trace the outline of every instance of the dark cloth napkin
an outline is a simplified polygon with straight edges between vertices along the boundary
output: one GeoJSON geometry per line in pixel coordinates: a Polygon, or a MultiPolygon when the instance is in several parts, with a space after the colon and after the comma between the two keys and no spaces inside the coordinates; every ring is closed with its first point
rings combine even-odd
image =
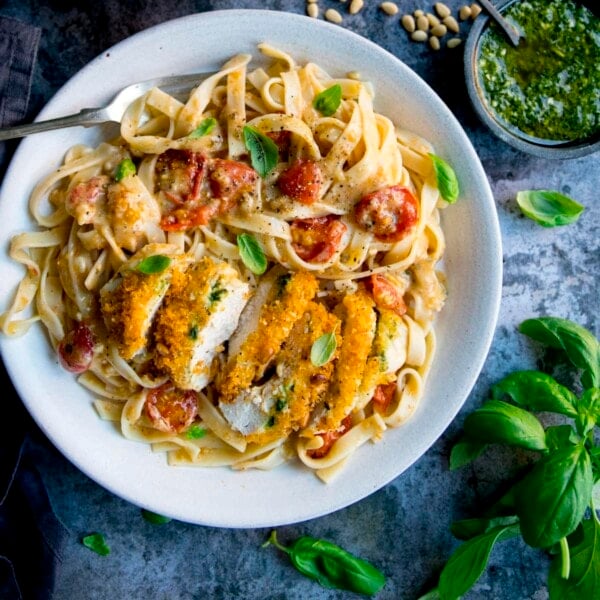
{"type": "MultiPolygon", "coordinates": [[[[2,363],[0,363],[0,381],[2,392],[2,435],[0,439],[0,598],[8,600],[19,599],[51,599],[55,572],[61,560],[61,550],[69,534],[54,514],[42,479],[36,466],[44,454],[54,451],[26,412],[9,379],[2,363]]],[[[0,127],[20,123],[27,117],[31,84],[41,32],[39,28],[12,19],[0,17],[0,127]]],[[[0,181],[4,174],[10,157],[19,141],[0,142],[0,181]]]]}

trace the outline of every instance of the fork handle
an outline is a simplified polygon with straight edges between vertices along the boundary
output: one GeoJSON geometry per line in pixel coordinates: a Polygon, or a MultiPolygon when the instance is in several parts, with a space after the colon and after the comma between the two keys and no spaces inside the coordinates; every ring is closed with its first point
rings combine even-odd
{"type": "Polygon", "coordinates": [[[87,127],[100,124],[108,120],[104,109],[100,108],[89,108],[87,109],[82,109],[79,113],[63,117],[33,123],[14,126],[0,129],[0,141],[23,137],[32,134],[66,127],[79,126],[87,127]]]}

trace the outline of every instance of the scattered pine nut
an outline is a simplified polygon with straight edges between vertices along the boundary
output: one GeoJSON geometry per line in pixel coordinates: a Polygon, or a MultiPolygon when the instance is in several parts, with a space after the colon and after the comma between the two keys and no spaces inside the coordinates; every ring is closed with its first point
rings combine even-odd
{"type": "Polygon", "coordinates": [[[416,18],[416,25],[417,29],[423,31],[427,31],[429,28],[429,21],[425,15],[422,15],[416,18]]]}
{"type": "Polygon", "coordinates": [[[434,6],[435,10],[440,18],[445,18],[449,16],[450,16],[451,12],[450,8],[448,6],[441,2],[437,2],[434,6]]]}
{"type": "Polygon", "coordinates": [[[443,23],[447,28],[448,30],[453,32],[458,34],[460,30],[459,25],[455,18],[452,16],[448,16],[443,19],[443,23]]]}
{"type": "Polygon", "coordinates": [[[397,5],[393,2],[382,2],[379,6],[379,8],[385,12],[388,15],[392,16],[397,14],[399,10],[397,5]]]}
{"type": "Polygon", "coordinates": [[[319,0],[307,0],[308,5],[309,4],[311,3],[315,3],[319,0]]]}
{"type": "Polygon", "coordinates": [[[436,16],[431,13],[427,13],[426,16],[428,20],[431,27],[433,27],[439,24],[441,22],[440,21],[436,16]]]}
{"type": "Polygon", "coordinates": [[[356,14],[363,8],[364,4],[364,0],[352,0],[349,7],[349,13],[353,15],[356,14]]]}
{"type": "Polygon", "coordinates": [[[360,73],[357,71],[352,71],[347,73],[347,78],[358,81],[362,80],[361,79],[360,73]]]}
{"type": "Polygon", "coordinates": [[[416,27],[416,25],[415,20],[413,16],[409,14],[406,14],[402,17],[401,22],[402,26],[404,27],[407,32],[411,33],[415,31],[416,27]]]}
{"type": "Polygon", "coordinates": [[[327,9],[324,15],[325,19],[333,23],[337,24],[341,24],[343,20],[342,16],[337,10],[330,8],[331,9],[327,9]]]}
{"type": "Polygon", "coordinates": [[[459,9],[459,16],[462,21],[469,19],[471,16],[471,11],[472,13],[470,6],[464,5],[459,9]]]}
{"type": "Polygon", "coordinates": [[[317,18],[319,14],[319,8],[317,4],[312,2],[311,3],[307,5],[307,15],[313,18],[317,18]]]}
{"type": "Polygon", "coordinates": [[[434,36],[439,37],[443,37],[447,32],[447,27],[441,23],[431,28],[430,33],[434,36]]]}
{"type": "Polygon", "coordinates": [[[433,36],[429,38],[429,42],[430,46],[433,50],[439,50],[440,48],[440,42],[438,37],[433,36]]]}
{"type": "Polygon", "coordinates": [[[470,7],[471,11],[471,18],[474,19],[481,13],[482,9],[478,4],[473,3],[470,7]]]}
{"type": "Polygon", "coordinates": [[[425,15],[424,11],[420,9],[416,9],[413,14],[415,18],[417,18],[421,16],[425,15]]]}
{"type": "Polygon", "coordinates": [[[411,35],[411,39],[414,41],[419,42],[423,42],[427,41],[428,37],[427,33],[425,31],[421,30],[415,30],[411,35]]]}
{"type": "Polygon", "coordinates": [[[462,40],[458,37],[450,38],[447,42],[447,47],[451,49],[455,48],[461,44],[462,40]]]}

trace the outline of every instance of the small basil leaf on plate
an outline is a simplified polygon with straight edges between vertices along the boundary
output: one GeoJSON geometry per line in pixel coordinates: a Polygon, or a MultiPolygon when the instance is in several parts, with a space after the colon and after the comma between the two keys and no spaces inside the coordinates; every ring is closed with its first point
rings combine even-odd
{"type": "Polygon", "coordinates": [[[135,165],[131,159],[127,158],[119,162],[115,170],[114,177],[115,181],[119,182],[128,176],[136,174],[136,169],[135,165]]]}
{"type": "Polygon", "coordinates": [[[171,261],[169,257],[162,255],[153,255],[145,258],[139,262],[136,268],[140,272],[144,274],[154,274],[162,272],[170,265],[171,261]]]}
{"type": "Polygon", "coordinates": [[[98,554],[102,556],[106,556],[110,553],[110,549],[105,540],[102,534],[98,533],[93,533],[82,538],[82,542],[84,546],[98,554]]]}
{"type": "Polygon", "coordinates": [[[212,117],[208,117],[203,119],[200,123],[187,137],[191,139],[197,139],[209,134],[213,130],[217,123],[216,119],[212,117]]]}
{"type": "Polygon", "coordinates": [[[532,190],[530,191],[521,191],[517,193],[516,200],[523,214],[544,227],[551,227],[565,225],[575,222],[583,211],[585,207],[568,197],[558,192],[549,190],[532,190]]]}
{"type": "Polygon", "coordinates": [[[456,202],[460,192],[458,180],[454,171],[450,164],[435,154],[430,153],[429,155],[432,161],[436,178],[438,188],[443,199],[451,204],[456,202]]]}
{"type": "Polygon", "coordinates": [[[342,89],[339,84],[335,84],[316,95],[313,101],[313,107],[326,117],[331,116],[335,113],[341,104],[342,96],[342,89]]]}
{"type": "Polygon", "coordinates": [[[262,248],[254,236],[247,233],[242,233],[237,236],[237,243],[241,260],[249,270],[255,274],[260,275],[266,271],[267,265],[267,260],[262,248]]]}
{"type": "Polygon", "coordinates": [[[243,134],[245,146],[249,153],[252,166],[259,174],[264,179],[274,168],[277,164],[279,156],[279,151],[277,146],[274,141],[251,126],[244,126],[243,130],[243,134]]]}
{"type": "Polygon", "coordinates": [[[334,331],[322,335],[312,344],[310,357],[312,364],[318,367],[325,365],[332,358],[337,346],[337,339],[334,331]]]}
{"type": "Polygon", "coordinates": [[[201,439],[206,435],[207,431],[206,429],[198,425],[192,425],[186,433],[186,437],[189,439],[201,439]]]}
{"type": "Polygon", "coordinates": [[[149,522],[153,524],[165,524],[171,521],[172,519],[168,517],[159,514],[142,508],[141,512],[144,519],[149,522]]]}

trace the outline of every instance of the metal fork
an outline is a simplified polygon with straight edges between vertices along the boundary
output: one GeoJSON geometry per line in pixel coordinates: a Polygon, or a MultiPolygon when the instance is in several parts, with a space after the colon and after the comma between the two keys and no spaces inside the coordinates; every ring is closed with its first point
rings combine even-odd
{"type": "Polygon", "coordinates": [[[61,128],[77,126],[89,127],[108,122],[119,122],[128,106],[136,99],[154,87],[158,87],[167,93],[177,96],[188,92],[211,73],[206,72],[193,74],[163,77],[136,83],[122,89],[107,106],[98,108],[84,108],[79,113],[63,117],[0,129],[0,141],[22,137],[32,134],[61,128]]]}

